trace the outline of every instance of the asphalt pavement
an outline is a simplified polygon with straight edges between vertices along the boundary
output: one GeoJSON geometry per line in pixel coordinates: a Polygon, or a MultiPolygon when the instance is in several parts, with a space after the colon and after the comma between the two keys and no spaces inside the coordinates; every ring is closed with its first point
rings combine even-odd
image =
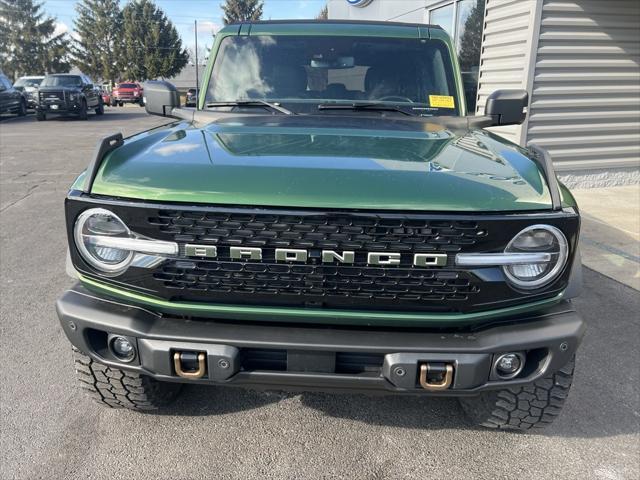
{"type": "Polygon", "coordinates": [[[185,388],[178,403],[163,414],[145,414],[103,408],[84,397],[75,385],[69,345],[59,325],[54,308],[55,299],[73,282],[64,273],[66,245],[63,202],[68,185],[86,167],[98,138],[120,130],[126,135],[161,124],[167,120],[146,115],[140,107],[109,108],[103,117],[90,116],[89,120],[56,119],[42,123],[31,117],[0,119],[0,478],[5,479],[251,479],[255,478],[436,479],[446,478],[595,479],[640,479],[640,332],[640,293],[590,270],[585,270],[585,291],[575,304],[589,326],[577,359],[577,370],[572,392],[561,417],[549,429],[532,434],[488,431],[470,426],[455,400],[447,399],[255,392],[228,388],[185,388]]]}

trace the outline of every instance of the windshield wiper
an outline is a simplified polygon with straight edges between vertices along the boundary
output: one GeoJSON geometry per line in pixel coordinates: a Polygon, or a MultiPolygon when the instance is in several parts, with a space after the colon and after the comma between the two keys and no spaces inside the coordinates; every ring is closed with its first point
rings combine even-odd
{"type": "Polygon", "coordinates": [[[238,101],[215,102],[209,103],[205,106],[210,107],[230,107],[234,106],[247,107],[266,107],[283,114],[288,115],[295,115],[295,113],[279,105],[262,100],[236,100],[238,101]]]}
{"type": "Polygon", "coordinates": [[[361,110],[384,111],[392,111],[401,113],[410,116],[415,116],[418,114],[407,110],[401,106],[382,103],[380,102],[354,102],[352,103],[326,103],[317,105],[318,110],[361,110]]]}

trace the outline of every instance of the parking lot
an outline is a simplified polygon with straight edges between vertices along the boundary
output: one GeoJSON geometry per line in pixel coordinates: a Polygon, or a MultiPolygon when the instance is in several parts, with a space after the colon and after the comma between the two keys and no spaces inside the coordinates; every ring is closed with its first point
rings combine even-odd
{"type": "Polygon", "coordinates": [[[108,410],[79,395],[75,383],[69,345],[58,323],[53,302],[73,282],[64,274],[66,243],[63,214],[64,194],[76,175],[86,167],[98,138],[121,130],[125,136],[168,121],[147,115],[141,107],[108,108],[104,117],[90,116],[87,122],[64,118],[37,123],[34,117],[0,119],[0,239],[1,310],[0,341],[1,479],[134,478],[174,479],[217,478],[347,478],[352,479],[493,478],[640,479],[640,373],[639,292],[590,270],[585,270],[585,292],[575,304],[589,326],[577,359],[577,372],[571,395],[560,418],[549,429],[531,434],[488,431],[469,427],[455,399],[369,397],[352,395],[290,394],[218,388],[185,388],[179,402],[161,414],[142,414],[121,410],[108,410]]]}

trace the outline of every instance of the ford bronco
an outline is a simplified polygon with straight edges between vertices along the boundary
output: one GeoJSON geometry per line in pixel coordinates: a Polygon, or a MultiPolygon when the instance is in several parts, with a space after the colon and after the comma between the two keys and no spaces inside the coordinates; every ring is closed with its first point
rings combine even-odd
{"type": "Polygon", "coordinates": [[[575,354],[585,327],[570,301],[580,292],[581,266],[578,244],[580,217],[573,196],[556,178],[548,152],[534,145],[523,149],[484,128],[523,123],[529,99],[525,91],[501,90],[482,100],[484,116],[467,113],[457,58],[450,37],[438,26],[390,23],[335,21],[271,21],[228,25],[217,34],[196,108],[180,108],[177,88],[163,80],[145,83],[146,109],[151,114],[172,117],[169,124],[123,139],[120,133],[102,139],[86,170],[72,185],[65,202],[69,247],[68,272],[79,281],[56,303],[60,322],[73,347],[77,376],[82,387],[104,405],[150,411],[170,403],[184,383],[305,391],[358,392],[457,397],[474,423],[496,428],[527,429],[547,425],[559,414],[572,382],[575,354]]]}

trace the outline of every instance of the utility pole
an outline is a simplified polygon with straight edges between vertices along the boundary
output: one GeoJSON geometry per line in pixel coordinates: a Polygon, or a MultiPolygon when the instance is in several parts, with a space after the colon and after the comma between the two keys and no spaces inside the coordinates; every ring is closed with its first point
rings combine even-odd
{"type": "Polygon", "coordinates": [[[195,58],[196,80],[196,111],[199,107],[199,98],[200,94],[199,89],[199,75],[198,71],[199,67],[198,58],[198,37],[197,24],[197,20],[194,20],[195,45],[195,58]]]}

